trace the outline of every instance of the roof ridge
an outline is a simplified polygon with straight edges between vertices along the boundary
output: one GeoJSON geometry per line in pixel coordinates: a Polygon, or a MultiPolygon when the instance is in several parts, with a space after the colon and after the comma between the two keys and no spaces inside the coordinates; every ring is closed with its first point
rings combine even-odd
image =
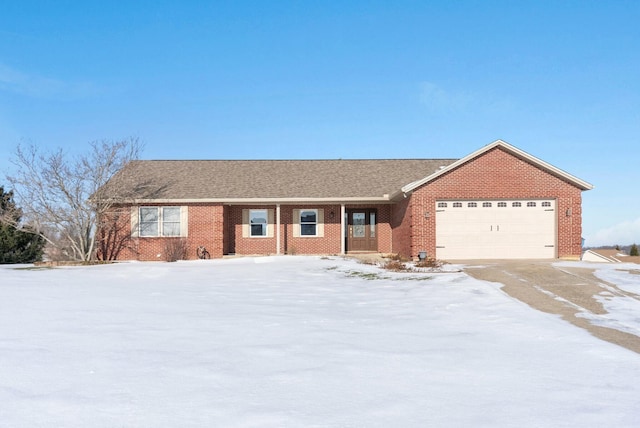
{"type": "Polygon", "coordinates": [[[355,159],[347,158],[336,158],[334,159],[136,159],[136,161],[147,162],[320,162],[343,161],[451,161],[459,159],[457,158],[368,158],[359,158],[355,159]]]}

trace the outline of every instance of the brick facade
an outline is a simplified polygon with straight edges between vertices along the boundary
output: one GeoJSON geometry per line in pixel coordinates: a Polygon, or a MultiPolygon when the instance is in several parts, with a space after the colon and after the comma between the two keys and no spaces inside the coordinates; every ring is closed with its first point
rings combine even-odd
{"type": "MultiPolygon", "coordinates": [[[[560,174],[548,172],[532,161],[497,146],[483,152],[455,168],[449,170],[410,192],[384,204],[344,204],[345,211],[352,209],[376,210],[377,251],[383,253],[396,253],[416,259],[419,251],[426,251],[429,256],[435,256],[436,217],[435,208],[436,200],[457,200],[544,199],[555,199],[557,210],[557,258],[578,258],[581,253],[581,189],[560,174]]],[[[164,260],[170,243],[179,240],[187,244],[187,259],[195,259],[197,246],[205,246],[213,259],[227,254],[249,255],[278,253],[278,236],[281,254],[340,254],[342,249],[341,204],[280,204],[280,227],[276,228],[277,205],[232,205],[221,203],[189,203],[181,205],[187,207],[188,230],[184,238],[132,238],[129,246],[120,253],[119,259],[164,260]],[[294,212],[301,209],[321,209],[324,219],[323,236],[311,237],[294,236],[294,212]],[[243,210],[262,209],[273,210],[270,237],[249,237],[243,230],[243,210]]],[[[123,215],[121,221],[131,221],[129,215],[123,215]]],[[[131,212],[131,208],[125,207],[123,212],[131,212]]]]}
{"type": "MultiPolygon", "coordinates": [[[[119,259],[123,260],[164,261],[170,246],[178,241],[183,241],[186,246],[188,259],[197,259],[196,251],[199,246],[204,246],[212,257],[222,257],[223,253],[224,225],[223,204],[189,204],[188,209],[188,231],[186,237],[159,238],[155,237],[133,237],[128,244],[122,251],[119,259]]],[[[131,215],[121,216],[127,219],[129,223],[127,230],[131,230],[131,215]]],[[[158,204],[146,204],[143,206],[167,206],[158,204]]],[[[128,213],[131,208],[124,208],[128,213]]]]}
{"type": "Polygon", "coordinates": [[[398,229],[404,234],[399,252],[416,258],[419,250],[426,250],[429,255],[435,255],[435,207],[437,199],[557,199],[557,258],[578,258],[581,254],[581,190],[573,185],[499,148],[495,148],[448,172],[414,191],[410,197],[403,221],[410,224],[410,251],[406,253],[406,226],[398,229]]]}
{"type": "Polygon", "coordinates": [[[411,197],[407,196],[393,206],[391,216],[392,238],[392,252],[407,257],[411,256],[412,252],[412,222],[411,201],[411,197]]]}

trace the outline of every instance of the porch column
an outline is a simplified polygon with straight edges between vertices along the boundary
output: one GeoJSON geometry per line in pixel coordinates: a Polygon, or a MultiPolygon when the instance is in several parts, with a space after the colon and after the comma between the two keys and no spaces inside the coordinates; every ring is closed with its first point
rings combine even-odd
{"type": "Polygon", "coordinates": [[[281,221],[281,217],[280,204],[276,204],[276,254],[279,255],[281,254],[281,227],[280,225],[281,221]]]}
{"type": "Polygon", "coordinates": [[[340,218],[341,228],[340,236],[341,248],[341,254],[344,255],[346,251],[345,250],[345,234],[346,230],[345,217],[346,210],[345,208],[345,204],[341,204],[340,218]]]}

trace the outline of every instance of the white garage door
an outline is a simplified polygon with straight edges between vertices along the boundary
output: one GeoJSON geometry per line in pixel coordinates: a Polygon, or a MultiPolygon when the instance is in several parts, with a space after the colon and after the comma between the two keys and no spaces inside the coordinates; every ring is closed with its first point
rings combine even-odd
{"type": "Polygon", "coordinates": [[[556,258],[556,208],[555,200],[498,200],[454,201],[436,201],[436,259],[503,259],[526,258],[556,258]]]}

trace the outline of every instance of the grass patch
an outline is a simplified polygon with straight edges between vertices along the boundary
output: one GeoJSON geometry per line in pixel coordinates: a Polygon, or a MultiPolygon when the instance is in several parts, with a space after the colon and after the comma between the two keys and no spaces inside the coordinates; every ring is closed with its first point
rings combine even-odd
{"type": "Polygon", "coordinates": [[[424,281],[431,280],[434,278],[430,276],[413,276],[409,277],[396,278],[393,280],[402,281],[424,281]]]}
{"type": "Polygon", "coordinates": [[[401,281],[427,281],[433,279],[433,277],[424,275],[425,276],[416,276],[394,277],[387,276],[382,274],[378,272],[365,272],[352,270],[346,272],[346,275],[351,278],[361,278],[367,280],[378,280],[401,281]]]}
{"type": "Polygon", "coordinates": [[[378,273],[374,272],[372,272],[352,271],[348,271],[347,274],[350,277],[357,277],[368,280],[387,279],[389,278],[383,277],[378,273]]]}
{"type": "MultiPolygon", "coordinates": [[[[378,272],[366,272],[358,270],[351,270],[341,271],[346,276],[350,278],[361,278],[367,280],[413,281],[427,281],[433,279],[433,276],[424,275],[425,272],[416,269],[413,263],[400,257],[400,256],[393,254],[381,261],[372,259],[359,259],[358,263],[366,265],[375,266],[381,270],[378,272]],[[409,276],[398,276],[394,277],[384,274],[385,270],[391,272],[399,273],[416,274],[409,276]]],[[[331,266],[324,269],[327,271],[334,271],[339,270],[340,266],[331,266]]],[[[346,257],[345,260],[353,260],[346,257]]],[[[441,262],[438,266],[442,266],[441,262]]]]}

